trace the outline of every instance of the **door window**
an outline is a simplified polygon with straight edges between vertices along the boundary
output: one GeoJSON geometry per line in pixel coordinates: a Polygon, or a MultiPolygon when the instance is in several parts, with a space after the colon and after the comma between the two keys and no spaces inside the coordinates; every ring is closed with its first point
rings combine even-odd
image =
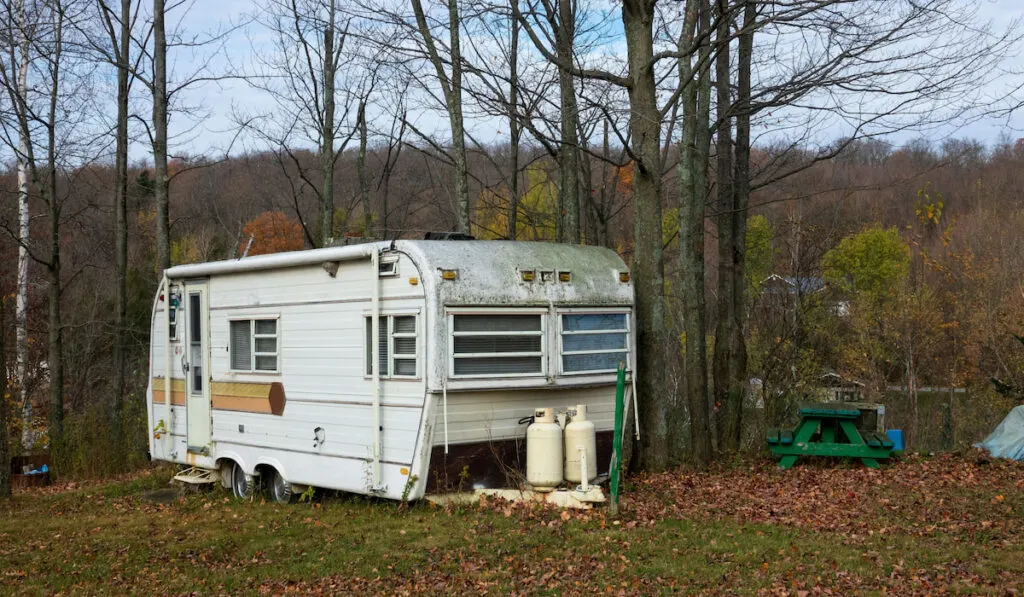
{"type": "Polygon", "coordinates": [[[203,389],[202,320],[202,299],[199,292],[189,294],[188,314],[189,324],[189,374],[191,378],[190,390],[193,395],[202,395],[203,389]]]}

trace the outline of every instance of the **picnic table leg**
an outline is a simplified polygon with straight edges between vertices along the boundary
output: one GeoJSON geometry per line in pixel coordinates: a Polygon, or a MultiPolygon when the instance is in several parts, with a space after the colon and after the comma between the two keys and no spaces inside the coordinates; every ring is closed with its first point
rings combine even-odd
{"type": "MultiPolygon", "coordinates": [[[[864,445],[865,443],[859,432],[856,428],[852,421],[840,421],[840,425],[842,430],[848,439],[848,443],[856,445],[864,445]]],[[[865,457],[861,459],[863,464],[869,468],[876,469],[880,468],[877,459],[865,457]]]]}
{"type": "Polygon", "coordinates": [[[836,428],[834,420],[822,421],[821,438],[822,443],[834,443],[836,435],[836,428]]]}
{"type": "MultiPolygon", "coordinates": [[[[818,427],[821,421],[816,418],[810,417],[801,420],[794,435],[794,444],[805,443],[809,441],[818,427]]],[[[779,463],[779,467],[784,470],[787,470],[795,464],[798,458],[798,455],[787,455],[782,457],[779,463]]]]}

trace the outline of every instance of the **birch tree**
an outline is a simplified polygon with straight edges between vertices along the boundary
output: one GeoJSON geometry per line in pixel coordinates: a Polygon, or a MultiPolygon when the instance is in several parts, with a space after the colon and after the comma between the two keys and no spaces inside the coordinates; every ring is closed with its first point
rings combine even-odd
{"type": "MultiPolygon", "coordinates": [[[[30,392],[31,386],[28,374],[29,358],[28,313],[29,268],[30,264],[29,245],[31,238],[29,194],[29,169],[27,161],[28,145],[28,132],[19,127],[17,149],[15,153],[18,188],[18,243],[17,284],[15,314],[17,363],[16,370],[16,380],[22,411],[23,425],[21,442],[24,449],[30,449],[34,442],[34,430],[33,426],[34,410],[30,392]]],[[[30,39],[35,25],[29,20],[35,17],[26,10],[25,0],[15,0],[7,13],[11,16],[5,26],[9,34],[7,57],[10,72],[16,73],[17,98],[28,98],[28,75],[31,62],[30,39]]],[[[28,106],[11,102],[16,117],[19,121],[28,106]]]]}
{"type": "MultiPolygon", "coordinates": [[[[14,143],[15,136],[5,129],[5,139],[10,146],[22,148],[30,179],[47,208],[48,229],[46,247],[29,246],[29,256],[47,269],[48,345],[47,370],[49,385],[49,437],[51,452],[56,462],[63,462],[64,391],[63,324],[61,309],[61,229],[64,198],[59,191],[60,164],[79,159],[88,146],[89,84],[90,68],[80,56],[68,51],[67,35],[73,35],[74,23],[82,19],[87,6],[84,1],[46,0],[37,5],[35,24],[28,39],[29,51],[38,58],[30,62],[30,68],[28,93],[23,95],[18,72],[6,61],[0,63],[0,85],[15,110],[18,143],[14,143]],[[36,146],[41,146],[42,159],[36,146]]],[[[3,6],[5,22],[11,22],[11,5],[3,6]]],[[[79,47],[82,42],[76,39],[71,47],[79,47]]]]}

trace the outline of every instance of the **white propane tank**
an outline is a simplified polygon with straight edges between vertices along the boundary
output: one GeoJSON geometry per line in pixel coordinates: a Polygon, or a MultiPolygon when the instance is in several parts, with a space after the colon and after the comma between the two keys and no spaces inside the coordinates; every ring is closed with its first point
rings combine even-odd
{"type": "Polygon", "coordinates": [[[585,484],[597,477],[596,434],[594,423],[586,418],[587,406],[582,404],[576,406],[575,414],[572,415],[571,422],[566,425],[564,431],[565,461],[564,476],[567,482],[585,484]],[[587,479],[582,478],[582,459],[585,453],[587,479]]]}
{"type": "Polygon", "coordinates": [[[554,409],[550,408],[535,409],[534,419],[527,429],[527,469],[526,474],[528,483],[538,492],[550,492],[562,484],[563,450],[562,429],[555,421],[554,409]]]}

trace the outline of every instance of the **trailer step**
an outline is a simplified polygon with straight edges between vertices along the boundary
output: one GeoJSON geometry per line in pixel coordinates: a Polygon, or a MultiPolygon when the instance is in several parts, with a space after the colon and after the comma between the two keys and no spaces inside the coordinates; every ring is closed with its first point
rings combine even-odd
{"type": "Polygon", "coordinates": [[[221,478],[220,471],[192,466],[175,475],[173,480],[193,485],[210,484],[220,482],[221,478]]]}

